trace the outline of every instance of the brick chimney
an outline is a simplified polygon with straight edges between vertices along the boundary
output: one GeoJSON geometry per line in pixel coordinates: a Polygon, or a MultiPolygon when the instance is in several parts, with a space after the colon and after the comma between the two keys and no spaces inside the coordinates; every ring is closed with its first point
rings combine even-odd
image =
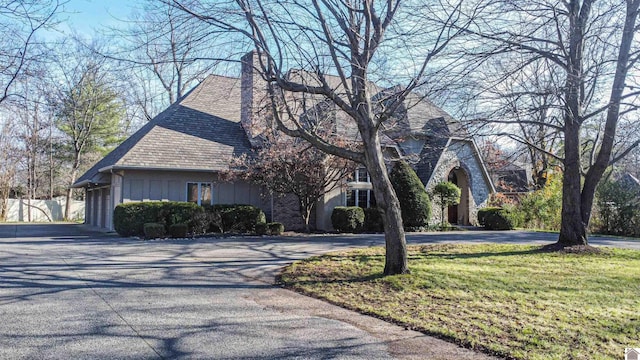
{"type": "Polygon", "coordinates": [[[247,135],[252,146],[256,147],[260,145],[260,136],[266,132],[267,128],[267,123],[266,118],[268,107],[266,87],[266,83],[260,75],[261,69],[257,51],[254,50],[244,55],[241,59],[241,124],[247,135]]]}

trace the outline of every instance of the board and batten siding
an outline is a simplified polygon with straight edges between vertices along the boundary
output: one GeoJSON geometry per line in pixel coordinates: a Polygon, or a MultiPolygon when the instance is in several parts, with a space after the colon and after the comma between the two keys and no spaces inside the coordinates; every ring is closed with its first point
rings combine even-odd
{"type": "Polygon", "coordinates": [[[216,174],[204,172],[179,172],[157,171],[139,171],[127,170],[122,175],[122,186],[121,203],[137,201],[186,201],[187,193],[187,182],[212,183],[212,198],[214,204],[248,204],[262,207],[261,188],[245,182],[228,183],[218,182],[216,174]]]}

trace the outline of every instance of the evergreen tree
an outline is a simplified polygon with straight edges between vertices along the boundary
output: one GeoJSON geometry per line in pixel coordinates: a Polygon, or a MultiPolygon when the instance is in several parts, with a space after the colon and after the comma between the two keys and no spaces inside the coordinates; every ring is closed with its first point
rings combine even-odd
{"type": "Polygon", "coordinates": [[[431,216],[431,205],[429,197],[423,184],[415,172],[407,162],[398,160],[395,164],[390,174],[390,180],[392,184],[400,203],[403,222],[405,229],[417,228],[427,226],[431,216]]]}
{"type": "Polygon", "coordinates": [[[444,228],[445,224],[445,220],[444,216],[445,210],[448,206],[456,205],[460,203],[461,189],[452,182],[440,182],[434,187],[433,192],[434,197],[436,202],[440,205],[441,213],[441,224],[444,228]]]}
{"type": "MultiPolygon", "coordinates": [[[[59,91],[57,99],[55,100],[56,116],[55,122],[57,127],[66,137],[64,144],[71,161],[71,169],[69,181],[69,186],[75,182],[84,157],[90,153],[98,153],[105,155],[118,144],[122,141],[123,135],[120,124],[124,114],[124,106],[116,91],[110,87],[108,79],[97,64],[89,63],[78,72],[69,77],[71,81],[59,91]]],[[[72,195],[72,190],[70,187],[67,192],[67,205],[65,209],[65,219],[69,216],[69,206],[72,195]]]]}

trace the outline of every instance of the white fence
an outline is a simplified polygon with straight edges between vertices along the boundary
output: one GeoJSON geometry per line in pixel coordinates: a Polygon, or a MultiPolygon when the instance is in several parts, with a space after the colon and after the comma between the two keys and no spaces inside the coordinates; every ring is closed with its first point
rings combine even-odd
{"type": "MultiPolygon", "coordinates": [[[[8,199],[8,208],[6,221],[33,222],[39,222],[60,221],[64,220],[64,213],[66,202],[66,197],[58,197],[50,200],[8,199]],[[31,215],[29,221],[29,208],[31,215]]],[[[71,207],[71,211],[70,220],[80,220],[84,219],[85,209],[85,201],[72,200],[71,207]]]]}

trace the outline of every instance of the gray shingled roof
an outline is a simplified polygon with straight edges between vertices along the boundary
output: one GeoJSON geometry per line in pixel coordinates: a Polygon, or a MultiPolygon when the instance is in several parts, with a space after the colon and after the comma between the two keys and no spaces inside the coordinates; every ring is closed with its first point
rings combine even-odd
{"type": "Polygon", "coordinates": [[[218,171],[228,169],[231,158],[250,151],[250,144],[240,122],[240,79],[210,75],[183,97],[149,122],[96,164],[77,180],[75,186],[80,186],[88,181],[97,181],[100,169],[108,168],[121,169],[161,169],[184,170],[218,171]]]}

